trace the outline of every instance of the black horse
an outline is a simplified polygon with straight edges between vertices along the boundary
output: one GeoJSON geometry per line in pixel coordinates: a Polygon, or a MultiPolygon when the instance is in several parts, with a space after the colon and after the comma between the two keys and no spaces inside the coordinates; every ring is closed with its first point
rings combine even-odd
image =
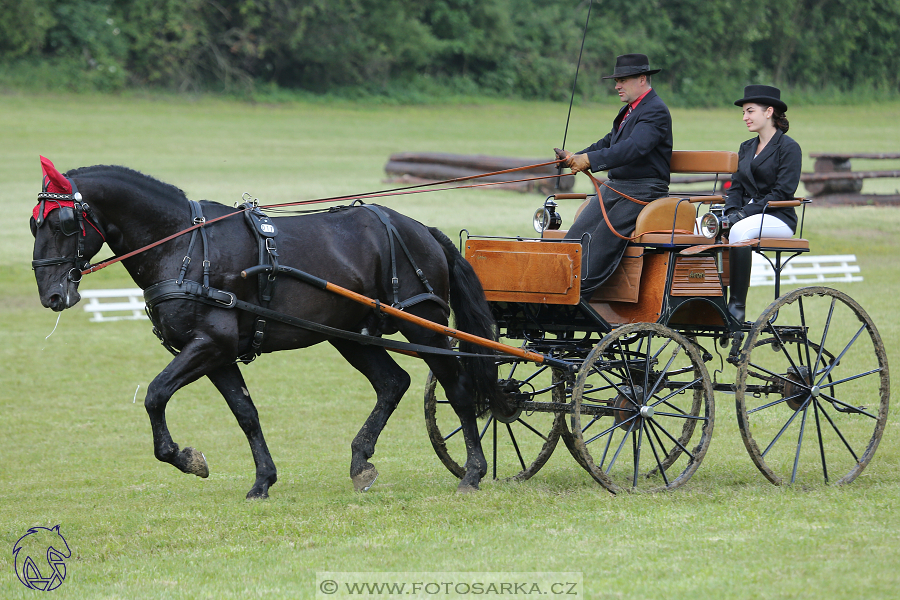
{"type": "MultiPolygon", "coordinates": [[[[45,159],[45,188],[58,194],[42,193],[31,224],[35,239],[33,264],[42,305],[58,312],[77,304],[80,273],[105,241],[119,258],[205,220],[201,242],[188,233],[122,260],[135,283],[146,291],[163,284],[170,291],[180,285],[210,296],[201,300],[176,293],[159,295],[150,312],[156,332],[175,357],[148,387],[145,403],[152,429],[155,457],[189,474],[209,476],[204,454],[190,447],[182,449],[171,438],[165,419],[166,404],[176,391],[205,375],[218,388],[248,439],[256,467],[256,480],[246,497],[265,498],[278,476],[238,363],[250,355],[311,346],[326,340],[370,382],[376,393],[376,405],[352,443],[350,474],[356,490],[368,490],[378,473],[370,462],[378,436],[409,386],[410,377],[381,346],[298,327],[215,301],[215,292],[253,306],[264,304],[260,297],[272,293],[266,307],[277,313],[354,333],[399,331],[412,343],[450,351],[447,336],[398,319],[386,317],[379,311],[293,278],[277,277],[273,291],[255,277],[243,278],[241,272],[260,263],[260,243],[243,214],[214,221],[238,210],[210,201],[191,203],[180,189],[130,169],[117,166],[91,166],[70,171],[63,176],[45,159]]],[[[476,274],[445,234],[385,207],[373,210],[357,205],[323,212],[271,219],[278,262],[387,304],[417,296],[425,298],[404,310],[439,324],[448,324],[446,300],[450,300],[459,330],[495,340],[495,325],[476,274]],[[392,227],[399,239],[392,242],[387,231],[392,227]],[[405,245],[412,261],[398,249],[405,245]],[[430,285],[440,301],[425,291],[430,285]]],[[[505,415],[511,411],[498,384],[494,360],[421,353],[459,417],[468,450],[466,473],[459,485],[460,492],[477,488],[488,467],[479,442],[475,417],[488,407],[505,415]]],[[[462,351],[477,351],[472,345],[462,345],[462,351]]]]}

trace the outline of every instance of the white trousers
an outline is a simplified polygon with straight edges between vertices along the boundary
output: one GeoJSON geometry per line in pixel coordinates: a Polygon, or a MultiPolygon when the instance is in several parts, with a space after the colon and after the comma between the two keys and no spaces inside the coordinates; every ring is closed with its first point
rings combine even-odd
{"type": "Polygon", "coordinates": [[[728,237],[729,243],[734,243],[748,239],[753,239],[759,237],[784,238],[789,238],[793,237],[794,233],[791,228],[778,218],[772,215],[765,215],[764,219],[762,214],[756,214],[741,220],[731,227],[728,237]],[[762,233],[760,236],[760,227],[762,223],[762,233]]]}

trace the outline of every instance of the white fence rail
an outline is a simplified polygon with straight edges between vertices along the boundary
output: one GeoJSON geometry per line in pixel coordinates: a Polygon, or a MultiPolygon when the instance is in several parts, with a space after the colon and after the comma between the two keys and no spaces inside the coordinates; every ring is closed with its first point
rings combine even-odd
{"type": "MultiPolygon", "coordinates": [[[[856,282],[863,281],[855,255],[801,255],[793,258],[785,265],[781,273],[781,286],[830,284],[838,282],[856,282]]],[[[758,254],[754,252],[751,273],[751,286],[774,285],[775,281],[774,270],[767,260],[758,254]]]]}
{"type": "Polygon", "coordinates": [[[84,305],[84,310],[94,314],[89,321],[98,322],[104,322],[122,320],[138,320],[147,318],[144,310],[145,304],[142,290],[138,288],[132,289],[107,289],[79,290],[82,299],[87,301],[84,305]],[[117,313],[112,315],[108,313],[117,313]]]}

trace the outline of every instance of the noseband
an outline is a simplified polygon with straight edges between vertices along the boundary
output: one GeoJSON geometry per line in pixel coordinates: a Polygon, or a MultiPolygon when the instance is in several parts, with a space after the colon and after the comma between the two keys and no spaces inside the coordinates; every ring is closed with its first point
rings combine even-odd
{"type": "Polygon", "coordinates": [[[81,271],[89,265],[89,261],[84,259],[84,243],[86,236],[85,222],[98,232],[105,243],[106,237],[102,231],[91,208],[83,199],[74,181],[68,179],[71,185],[72,194],[51,193],[44,191],[38,194],[38,218],[31,217],[32,233],[36,236],[38,229],[45,223],[44,206],[47,201],[55,202],[58,207],[49,210],[59,210],[60,232],[67,237],[75,235],[76,244],[75,255],[32,260],[32,269],[71,263],[73,267],[68,273],[67,277],[70,281],[77,282],[81,280],[81,271]]]}

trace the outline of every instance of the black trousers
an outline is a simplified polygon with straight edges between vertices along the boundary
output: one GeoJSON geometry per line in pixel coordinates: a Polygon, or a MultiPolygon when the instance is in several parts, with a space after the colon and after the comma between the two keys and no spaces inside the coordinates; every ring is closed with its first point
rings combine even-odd
{"type": "MultiPolygon", "coordinates": [[[[583,296],[595,290],[612,274],[619,263],[628,243],[611,232],[604,219],[598,199],[594,196],[568,231],[566,236],[567,240],[581,240],[583,245],[581,291],[583,296]]],[[[608,180],[608,186],[601,187],[601,195],[610,223],[617,232],[626,237],[631,235],[634,230],[635,222],[643,206],[623,197],[614,190],[643,201],[650,201],[666,196],[668,192],[668,182],[653,178],[628,180],[608,180]]]]}

